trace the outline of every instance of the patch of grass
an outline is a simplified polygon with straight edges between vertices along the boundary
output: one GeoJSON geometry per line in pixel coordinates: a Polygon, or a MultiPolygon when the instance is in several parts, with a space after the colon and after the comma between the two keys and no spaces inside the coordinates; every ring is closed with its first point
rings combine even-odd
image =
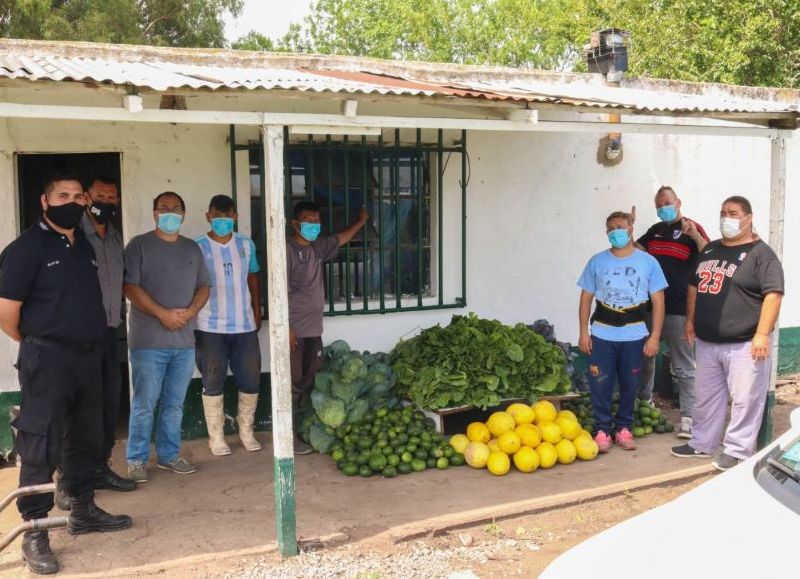
{"type": "Polygon", "coordinates": [[[491,522],[493,523],[486,524],[483,529],[485,533],[496,538],[503,536],[503,531],[500,527],[496,522],[491,522]]]}

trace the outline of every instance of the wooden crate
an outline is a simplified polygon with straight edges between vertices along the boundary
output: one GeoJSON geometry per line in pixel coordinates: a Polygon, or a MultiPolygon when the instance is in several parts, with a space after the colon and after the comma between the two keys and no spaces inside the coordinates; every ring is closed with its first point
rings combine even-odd
{"type": "MultiPolygon", "coordinates": [[[[435,422],[437,432],[445,434],[451,434],[464,433],[468,424],[475,421],[485,422],[492,413],[507,408],[510,404],[518,402],[528,403],[521,399],[506,399],[501,401],[499,405],[485,410],[471,406],[463,406],[432,410],[421,409],[424,414],[435,422]]],[[[580,394],[568,394],[542,397],[538,400],[550,400],[559,410],[562,402],[580,399],[580,394]]]]}

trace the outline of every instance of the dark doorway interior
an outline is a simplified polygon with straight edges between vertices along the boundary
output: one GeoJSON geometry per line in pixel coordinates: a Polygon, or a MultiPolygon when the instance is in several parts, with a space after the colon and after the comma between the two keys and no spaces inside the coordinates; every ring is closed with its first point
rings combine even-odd
{"type": "MultiPolygon", "coordinates": [[[[25,229],[34,223],[41,215],[40,197],[44,180],[50,172],[63,169],[71,169],[77,171],[85,181],[96,175],[113,178],[119,186],[121,171],[121,155],[117,153],[77,153],[75,154],[17,154],[18,187],[21,229],[25,229]]],[[[118,431],[118,438],[126,438],[129,410],[129,395],[130,391],[127,358],[126,324],[122,323],[117,331],[119,355],[122,361],[120,369],[123,384],[118,431]]],[[[122,233],[121,207],[110,222],[122,233]]],[[[120,187],[120,196],[125,193],[120,187]]]]}

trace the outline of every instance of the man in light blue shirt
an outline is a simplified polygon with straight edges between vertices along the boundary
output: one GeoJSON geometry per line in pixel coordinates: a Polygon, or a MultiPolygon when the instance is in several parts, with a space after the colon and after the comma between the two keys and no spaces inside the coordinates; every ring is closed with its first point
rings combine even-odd
{"type": "Polygon", "coordinates": [[[647,253],[635,248],[632,239],[632,221],[630,213],[614,212],[606,219],[606,229],[611,248],[594,255],[587,264],[578,282],[581,292],[579,310],[580,335],[579,347],[588,357],[588,378],[595,417],[595,439],[601,452],[609,452],[613,438],[624,450],[635,450],[635,444],[631,430],[633,423],[633,409],[645,356],[652,357],[657,353],[664,319],[664,290],[668,284],[657,261],[647,253]],[[612,396],[616,381],[619,381],[620,399],[616,417],[612,416],[612,396]],[[644,319],[644,310],[648,302],[652,301],[652,330],[649,334],[644,319]],[[592,299],[596,302],[595,310],[590,319],[592,299]]]}

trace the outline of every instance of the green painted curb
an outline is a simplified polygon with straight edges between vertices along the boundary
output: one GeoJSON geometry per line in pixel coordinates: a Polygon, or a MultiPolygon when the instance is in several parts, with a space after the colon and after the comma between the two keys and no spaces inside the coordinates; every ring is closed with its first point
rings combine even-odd
{"type": "Polygon", "coordinates": [[[276,520],[278,548],[283,557],[298,555],[296,531],[295,477],[294,458],[289,458],[276,458],[274,465],[274,483],[276,503],[276,520]]]}

